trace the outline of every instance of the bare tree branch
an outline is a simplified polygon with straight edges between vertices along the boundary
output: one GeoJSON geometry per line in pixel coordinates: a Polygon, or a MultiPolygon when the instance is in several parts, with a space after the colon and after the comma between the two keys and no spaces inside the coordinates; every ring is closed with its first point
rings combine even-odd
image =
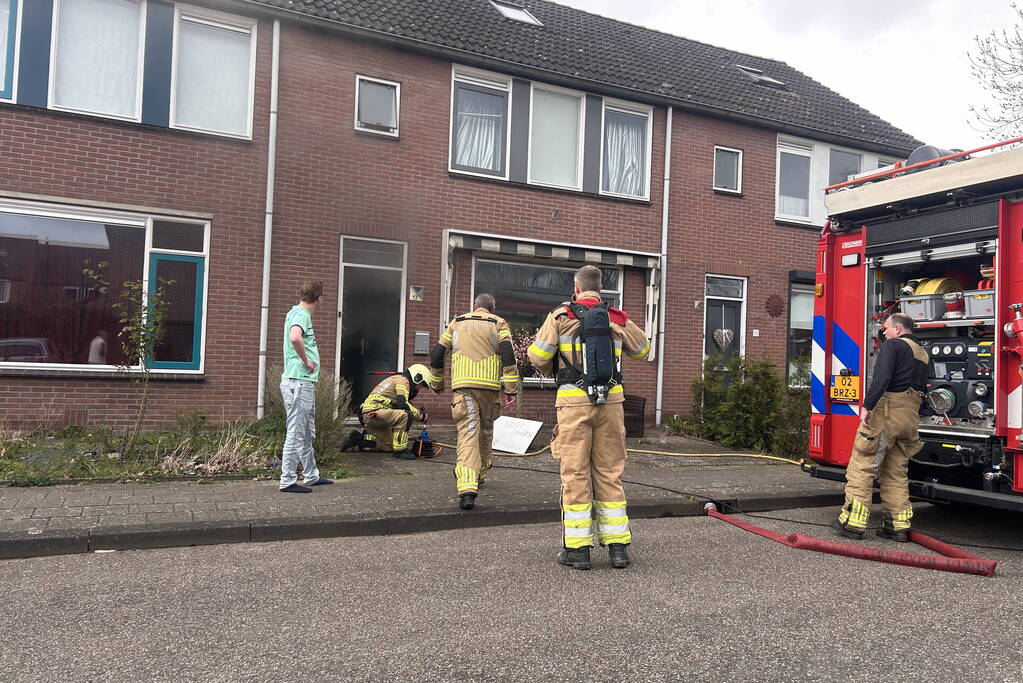
{"type": "Polygon", "coordinates": [[[1017,24],[1009,29],[994,30],[986,36],[976,36],[974,40],[976,47],[968,53],[972,73],[990,97],[991,103],[969,106],[975,120],[970,123],[972,128],[985,133],[985,137],[995,140],[1023,136],[1023,10],[1015,2],[1011,5],[1018,18],[1017,24]]]}

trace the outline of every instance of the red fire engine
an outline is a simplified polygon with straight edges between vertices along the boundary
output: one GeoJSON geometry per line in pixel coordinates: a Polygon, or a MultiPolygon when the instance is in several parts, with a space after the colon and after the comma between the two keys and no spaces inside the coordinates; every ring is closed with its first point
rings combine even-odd
{"type": "Polygon", "coordinates": [[[930,376],[919,419],[919,432],[924,448],[909,461],[910,492],[916,497],[941,502],[963,502],[1023,511],[1023,193],[1023,147],[1006,148],[1022,138],[968,152],[948,153],[929,147],[918,149],[905,161],[827,188],[826,202],[830,219],[818,242],[811,370],[810,472],[814,476],[842,480],[850,455],[860,408],[881,340],[880,327],[887,316],[899,310],[915,319],[917,340],[930,356],[930,376]]]}

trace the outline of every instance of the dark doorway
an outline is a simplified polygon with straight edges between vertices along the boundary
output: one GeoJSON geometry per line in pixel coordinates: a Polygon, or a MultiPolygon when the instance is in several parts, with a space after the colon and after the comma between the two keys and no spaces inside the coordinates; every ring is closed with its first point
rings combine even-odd
{"type": "Polygon", "coordinates": [[[353,413],[373,386],[388,373],[400,372],[403,306],[404,244],[358,239],[342,238],[342,266],[340,309],[340,361],[341,375],[352,383],[353,413]]]}

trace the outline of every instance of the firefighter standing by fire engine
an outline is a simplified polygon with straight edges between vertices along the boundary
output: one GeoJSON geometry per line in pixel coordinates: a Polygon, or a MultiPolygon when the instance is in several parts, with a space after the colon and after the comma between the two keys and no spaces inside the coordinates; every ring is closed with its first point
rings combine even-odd
{"type": "Polygon", "coordinates": [[[506,321],[495,314],[496,302],[492,295],[484,293],[477,296],[474,302],[475,310],[452,320],[433,349],[431,356],[431,368],[435,378],[433,388],[438,391],[443,385],[444,356],[451,350],[452,416],[457,425],[457,458],[454,470],[460,507],[465,510],[474,508],[479,486],[483,484],[492,460],[491,446],[494,420],[499,416],[502,405],[507,410],[513,407],[519,384],[519,378],[510,329],[506,321]]]}
{"type": "Polygon", "coordinates": [[[373,388],[361,406],[360,420],[368,432],[352,431],[341,446],[342,452],[357,447],[361,450],[392,452],[398,457],[415,458],[408,452],[408,431],[414,419],[425,422],[427,414],[412,404],[420,388],[430,388],[437,380],[426,365],[414,364],[400,374],[387,377],[373,388]]]}
{"type": "Polygon", "coordinates": [[[927,384],[929,357],[912,336],[915,321],[904,313],[895,313],[885,320],[882,330],[886,340],[880,347],[871,384],[865,396],[853,449],[846,472],[845,503],[833,525],[844,537],[863,538],[869,517],[875,472],[878,479],[883,508],[882,526],[877,529],[880,536],[898,541],[907,541],[913,512],[909,497],[907,470],[909,459],[923,447],[918,436],[918,414],[927,384]]]}
{"type": "Polygon", "coordinates": [[[573,301],[583,308],[563,304],[549,313],[528,351],[529,360],[540,373],[548,375],[555,371],[559,387],[556,400],[557,426],[551,445],[552,456],[560,461],[564,547],[558,555],[559,563],[578,569],[589,569],[591,565],[590,551],[594,541],[592,525],[596,516],[598,543],[608,547],[611,566],[625,569],[631,562],[626,548],[632,540],[626,508],[626,497],[621,481],[625,459],[624,394],[620,370],[621,352],[638,359],[646,357],[650,345],[641,329],[621,310],[609,308],[609,333],[613,342],[615,370],[611,382],[596,393],[589,390],[580,361],[583,347],[579,314],[600,304],[601,270],[588,264],[575,272],[573,301]]]}

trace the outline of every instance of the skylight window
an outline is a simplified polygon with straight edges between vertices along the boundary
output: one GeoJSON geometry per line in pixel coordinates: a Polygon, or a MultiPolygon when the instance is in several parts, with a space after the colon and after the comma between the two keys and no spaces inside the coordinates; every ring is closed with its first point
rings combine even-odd
{"type": "Polygon", "coordinates": [[[542,23],[538,20],[523,6],[508,2],[504,2],[499,0],[490,0],[492,5],[505,17],[514,20],[534,25],[542,26],[542,23]]]}
{"type": "Polygon", "coordinates": [[[782,89],[786,89],[786,84],[780,80],[770,77],[762,70],[752,67],[741,65],[736,65],[739,70],[751,78],[756,82],[766,86],[782,89]]]}

